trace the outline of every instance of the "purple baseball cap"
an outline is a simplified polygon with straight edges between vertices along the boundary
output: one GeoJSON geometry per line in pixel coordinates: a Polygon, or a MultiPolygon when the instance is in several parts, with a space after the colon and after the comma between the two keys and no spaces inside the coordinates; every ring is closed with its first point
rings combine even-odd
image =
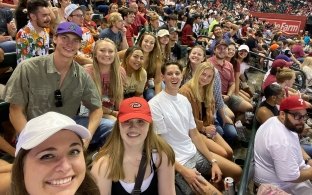
{"type": "Polygon", "coordinates": [[[61,34],[70,33],[77,35],[81,40],[82,38],[82,31],[81,26],[80,28],[77,24],[70,22],[63,22],[58,25],[56,33],[57,35],[61,34]]]}

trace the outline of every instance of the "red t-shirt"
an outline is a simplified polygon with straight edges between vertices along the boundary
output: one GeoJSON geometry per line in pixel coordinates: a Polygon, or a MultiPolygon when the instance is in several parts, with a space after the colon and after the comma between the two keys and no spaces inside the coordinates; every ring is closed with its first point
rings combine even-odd
{"type": "Polygon", "coordinates": [[[187,24],[183,27],[182,32],[182,34],[181,41],[183,45],[187,45],[191,47],[194,46],[194,42],[189,35],[193,35],[192,26],[188,24],[187,24]]]}
{"type": "Polygon", "coordinates": [[[264,82],[263,81],[262,87],[262,91],[268,86],[273,83],[276,82],[276,76],[274,75],[269,74],[264,82]]]}
{"type": "Polygon", "coordinates": [[[133,29],[131,25],[127,26],[125,26],[127,30],[126,32],[126,36],[129,47],[132,47],[134,45],[133,41],[134,33],[133,29]]]}
{"type": "Polygon", "coordinates": [[[14,4],[13,0],[4,0],[1,2],[5,3],[14,5],[14,4]]]}

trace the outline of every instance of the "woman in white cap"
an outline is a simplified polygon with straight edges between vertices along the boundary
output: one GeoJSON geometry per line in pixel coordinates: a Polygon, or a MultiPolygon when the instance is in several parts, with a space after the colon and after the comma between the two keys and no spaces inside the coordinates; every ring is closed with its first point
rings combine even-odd
{"type": "Polygon", "coordinates": [[[154,133],[152,122],[152,118],[149,105],[142,97],[133,97],[124,100],[121,104],[119,110],[118,118],[112,133],[103,147],[97,156],[97,159],[91,170],[102,195],[111,194],[116,194],[120,195],[127,194],[155,195],[159,194],[166,195],[171,195],[175,194],[174,175],[174,166],[175,158],[174,153],[170,146],[161,138],[154,133]]]}
{"type": "Polygon", "coordinates": [[[29,194],[33,195],[52,194],[66,194],[70,195],[77,194],[99,194],[99,191],[91,177],[87,172],[84,155],[83,139],[90,139],[91,135],[88,129],[76,124],[74,120],[64,115],[54,112],[49,112],[27,122],[19,137],[16,147],[15,159],[12,170],[12,177],[11,190],[13,195],[22,195],[29,194]]]}
{"type": "Polygon", "coordinates": [[[157,38],[159,42],[163,58],[163,63],[165,63],[169,61],[170,60],[171,48],[169,44],[169,31],[166,29],[162,29],[157,32],[157,38]]]}

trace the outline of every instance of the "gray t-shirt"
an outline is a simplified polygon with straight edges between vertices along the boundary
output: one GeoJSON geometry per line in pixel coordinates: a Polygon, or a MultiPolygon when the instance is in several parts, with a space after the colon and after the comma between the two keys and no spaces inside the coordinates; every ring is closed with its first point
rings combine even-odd
{"type": "Polygon", "coordinates": [[[122,36],[121,32],[114,33],[111,29],[112,28],[107,28],[103,30],[100,33],[99,38],[104,39],[104,38],[108,38],[114,42],[115,43],[118,50],[119,52],[121,49],[122,36]]]}

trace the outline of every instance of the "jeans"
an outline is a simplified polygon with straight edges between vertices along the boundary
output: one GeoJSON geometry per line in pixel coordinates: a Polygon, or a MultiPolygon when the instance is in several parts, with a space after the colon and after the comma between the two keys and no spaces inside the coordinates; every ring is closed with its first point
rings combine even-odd
{"type": "Polygon", "coordinates": [[[310,156],[312,156],[312,145],[310,144],[301,144],[302,147],[306,153],[310,156]]]}
{"type": "MultiPolygon", "coordinates": [[[[107,135],[110,133],[115,123],[115,120],[108,119],[104,118],[102,118],[100,122],[99,126],[96,130],[90,142],[89,148],[91,147],[97,149],[104,145],[107,135]]],[[[75,120],[77,124],[81,125],[87,128],[88,127],[89,119],[88,117],[80,116],[75,116],[73,119],[75,120]]]]}
{"type": "Polygon", "coordinates": [[[5,53],[14,52],[16,52],[16,42],[14,41],[3,41],[5,42],[0,42],[0,48],[1,48],[3,49],[5,53]]]}
{"type": "Polygon", "coordinates": [[[143,95],[145,100],[148,101],[154,97],[155,95],[155,89],[153,88],[149,88],[145,90],[144,89],[143,95]]]}
{"type": "Polygon", "coordinates": [[[217,113],[217,119],[215,120],[215,124],[217,132],[223,137],[228,144],[232,145],[238,138],[238,134],[236,129],[234,125],[232,124],[226,124],[222,127],[223,122],[221,117],[217,113]]]}

